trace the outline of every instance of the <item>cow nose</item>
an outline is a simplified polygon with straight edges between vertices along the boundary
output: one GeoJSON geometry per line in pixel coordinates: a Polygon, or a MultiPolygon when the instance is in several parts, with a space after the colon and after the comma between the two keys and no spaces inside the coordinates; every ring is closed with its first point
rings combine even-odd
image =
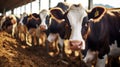
{"type": "Polygon", "coordinates": [[[41,31],[45,31],[46,30],[46,26],[44,25],[40,25],[40,29],[41,31]]]}
{"type": "Polygon", "coordinates": [[[82,47],[83,42],[81,41],[75,40],[71,40],[70,42],[69,40],[70,48],[73,50],[80,50],[82,47]]]}

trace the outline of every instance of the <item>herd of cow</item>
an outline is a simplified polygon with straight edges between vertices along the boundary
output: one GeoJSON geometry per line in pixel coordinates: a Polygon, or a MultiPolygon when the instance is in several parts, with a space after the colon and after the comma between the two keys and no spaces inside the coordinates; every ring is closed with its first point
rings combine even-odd
{"type": "Polygon", "coordinates": [[[71,57],[71,55],[73,60],[76,57],[80,57],[80,60],[82,60],[89,66],[93,65],[92,64],[92,61],[96,61],[95,67],[105,67],[107,56],[117,56],[120,58],[120,33],[120,9],[110,9],[98,6],[99,7],[95,7],[91,10],[85,10],[82,6],[81,4],[69,4],[64,2],[60,2],[56,5],[58,6],[53,7],[48,10],[42,10],[39,14],[35,13],[30,14],[28,15],[26,14],[20,19],[13,15],[5,16],[2,17],[0,24],[0,30],[2,30],[9,31],[13,37],[17,37],[22,42],[24,42],[30,46],[39,45],[46,46],[47,48],[48,53],[52,56],[59,55],[60,59],[64,57],[64,53],[67,57],[71,57]],[[51,49],[55,52],[53,53],[48,51],[52,50],[51,49]]]}

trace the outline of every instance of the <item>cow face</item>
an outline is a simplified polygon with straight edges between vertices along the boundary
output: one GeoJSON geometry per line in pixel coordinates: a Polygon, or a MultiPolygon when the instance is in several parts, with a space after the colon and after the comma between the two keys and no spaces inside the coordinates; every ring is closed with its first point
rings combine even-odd
{"type": "Polygon", "coordinates": [[[49,23],[50,15],[49,15],[47,10],[43,9],[39,14],[41,19],[40,29],[43,30],[43,31],[48,29],[49,23]]]}
{"type": "Polygon", "coordinates": [[[81,34],[82,28],[82,24],[83,20],[84,22],[88,20],[86,20],[87,18],[87,14],[84,8],[79,4],[77,5],[73,4],[70,8],[66,16],[67,16],[68,20],[69,20],[69,24],[70,24],[72,30],[71,33],[69,40],[70,45],[73,47],[75,47],[79,49],[85,49],[85,42],[82,36],[82,32],[81,34]]]}
{"type": "Polygon", "coordinates": [[[17,21],[15,16],[13,15],[9,15],[11,16],[6,16],[2,18],[1,23],[1,25],[2,29],[6,29],[10,26],[11,26],[16,23],[18,23],[15,21],[17,21]]]}
{"type": "Polygon", "coordinates": [[[33,14],[29,14],[31,15],[26,16],[21,20],[23,23],[24,24],[27,26],[28,30],[32,28],[36,28],[40,25],[41,21],[40,16],[38,14],[34,13],[33,14]]]}

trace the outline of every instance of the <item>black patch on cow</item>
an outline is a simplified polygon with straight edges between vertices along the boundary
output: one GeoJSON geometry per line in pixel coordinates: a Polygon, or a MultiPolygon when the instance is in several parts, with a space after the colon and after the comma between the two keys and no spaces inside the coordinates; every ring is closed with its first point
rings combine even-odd
{"type": "Polygon", "coordinates": [[[60,7],[59,9],[58,9],[54,8],[56,9],[51,9],[50,12],[52,16],[60,20],[63,19],[63,12],[60,7]]]}
{"type": "Polygon", "coordinates": [[[37,26],[39,26],[41,22],[40,16],[38,14],[34,13],[30,15],[24,17],[22,23],[23,21],[23,25],[24,23],[27,27],[29,31],[30,28],[37,28],[37,26]],[[28,18],[32,16],[36,17],[34,18],[40,18],[37,20],[33,18],[28,21],[28,18]]]}
{"type": "Polygon", "coordinates": [[[57,7],[61,8],[65,13],[69,7],[65,2],[59,2],[56,7],[57,7]]]}
{"type": "Polygon", "coordinates": [[[49,28],[50,23],[49,23],[51,15],[47,15],[46,18],[45,22],[49,28]]]}
{"type": "Polygon", "coordinates": [[[6,16],[4,23],[3,21],[2,29],[8,29],[6,28],[10,26],[13,25],[11,21],[13,18],[7,17],[6,16]]]}

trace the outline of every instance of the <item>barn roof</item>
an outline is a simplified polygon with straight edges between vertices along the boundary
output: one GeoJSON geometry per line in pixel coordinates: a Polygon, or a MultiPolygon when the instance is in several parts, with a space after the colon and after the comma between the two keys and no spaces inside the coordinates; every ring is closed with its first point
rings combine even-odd
{"type": "Polygon", "coordinates": [[[20,6],[24,5],[33,1],[36,1],[34,0],[0,0],[0,13],[3,13],[4,10],[7,11],[15,8],[20,6]]]}

